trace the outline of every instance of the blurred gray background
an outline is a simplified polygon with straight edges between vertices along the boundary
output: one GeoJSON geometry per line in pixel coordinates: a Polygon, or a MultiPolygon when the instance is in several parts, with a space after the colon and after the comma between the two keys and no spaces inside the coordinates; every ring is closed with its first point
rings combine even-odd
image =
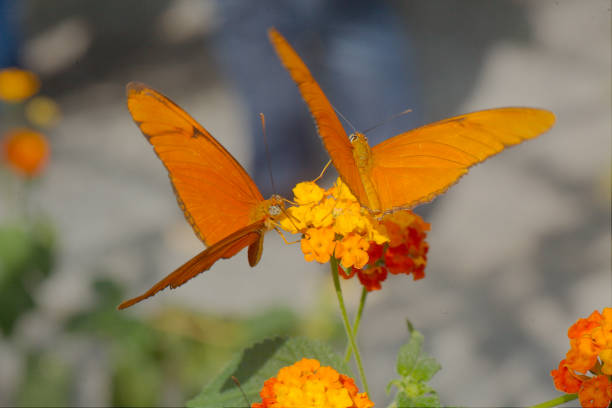
{"type": "MultiPolygon", "coordinates": [[[[328,94],[338,109],[363,130],[409,107],[416,113],[375,130],[381,140],[409,127],[479,109],[515,105],[547,108],[555,113],[558,121],[550,132],[477,166],[451,190],[420,210],[432,227],[426,279],[416,282],[402,276],[389,276],[381,291],[370,294],[359,336],[373,398],[381,408],[388,400],[383,387],[395,376],[394,363],[399,346],[407,340],[405,318],[425,334],[426,348],[443,366],[434,383],[444,404],[471,406],[524,406],[556,397],[550,374],[569,347],[565,331],[575,320],[612,304],[610,201],[611,153],[611,1],[541,0],[537,1],[417,1],[388,3],[388,11],[398,20],[409,69],[398,88],[410,90],[407,96],[389,94],[395,105],[383,108],[367,93],[361,98],[359,81],[328,94]],[[353,105],[341,103],[345,90],[353,105]],[[374,117],[364,118],[359,112],[371,111],[374,117]]],[[[125,105],[124,86],[130,80],[142,81],[168,95],[208,129],[252,174],[262,142],[252,127],[258,111],[266,114],[269,138],[311,138],[310,168],[284,170],[298,181],[316,176],[326,160],[313,126],[303,127],[304,135],[281,133],[282,113],[253,105],[220,55],[234,12],[211,1],[88,2],[31,0],[24,2],[23,63],[43,77],[43,92],[57,99],[63,111],[62,123],[51,133],[52,162],[36,193],[37,203],[51,215],[59,230],[61,249],[58,273],[36,295],[43,306],[20,322],[17,333],[22,342],[50,342],[57,334],[57,322],[91,302],[91,274],[106,274],[126,284],[130,295],[139,294],[202,248],[178,209],[165,170],[132,121],[125,105]]],[[[269,233],[260,265],[249,269],[245,253],[215,265],[212,270],[176,290],[165,291],[123,313],[146,316],[170,304],[183,304],[198,310],[244,315],[273,304],[285,304],[303,312],[323,293],[333,296],[327,266],[304,262],[299,246],[286,246],[276,234],[269,233]]],[[[0,338],[0,402],[5,404],[24,362],[0,338]]],[[[84,371],[78,404],[105,405],[104,376],[94,366],[84,371]]],[[[283,91],[296,99],[296,120],[309,124],[308,112],[288,76],[278,68],[273,84],[261,84],[268,99],[283,91]]],[[[310,66],[306,44],[326,41],[306,24],[304,31],[289,39],[310,66]]],[[[360,290],[356,281],[344,281],[349,305],[354,312],[360,290]]],[[[325,91],[334,87],[345,73],[329,69],[320,83],[325,91]]],[[[342,61],[348,67],[375,63],[347,52],[342,61]]],[[[250,54],[247,63],[279,65],[265,53],[262,63],[250,54]]],[[[276,12],[272,2],[259,10],[264,21],[276,12]]],[[[276,173],[282,173],[282,152],[272,153],[276,173]]],[[[327,70],[329,58],[311,63],[314,72],[327,70]]],[[[264,176],[256,178],[262,191],[271,191],[264,176]]],[[[71,343],[58,344],[71,360],[71,343]]],[[[347,4],[343,19],[351,21],[351,8],[347,4]]]]}

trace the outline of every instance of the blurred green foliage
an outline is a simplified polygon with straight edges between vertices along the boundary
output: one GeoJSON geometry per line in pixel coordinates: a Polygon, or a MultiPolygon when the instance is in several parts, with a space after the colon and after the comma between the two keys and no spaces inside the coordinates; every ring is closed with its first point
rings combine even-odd
{"type": "Polygon", "coordinates": [[[110,280],[94,281],[96,300],[91,308],[72,317],[66,324],[66,330],[71,333],[88,336],[102,341],[108,352],[112,392],[111,403],[115,406],[156,406],[166,403],[177,403],[171,395],[180,395],[181,401],[191,398],[225,365],[235,353],[246,345],[264,338],[280,335],[292,336],[319,331],[317,337],[340,344],[343,335],[342,327],[330,311],[319,310],[302,317],[286,307],[271,308],[245,318],[207,314],[177,307],[163,309],[154,315],[144,318],[138,317],[131,313],[115,309],[123,298],[120,288],[110,280]]]}
{"type": "Polygon", "coordinates": [[[122,288],[110,279],[99,279],[92,282],[94,296],[89,307],[54,322],[52,337],[31,343],[22,343],[22,334],[15,336],[15,328],[19,320],[30,312],[46,319],[45,312],[37,308],[36,293],[41,284],[53,274],[56,259],[57,241],[52,225],[47,221],[21,221],[0,225],[0,328],[4,340],[19,357],[22,370],[12,400],[17,406],[67,406],[77,402],[83,367],[81,362],[66,357],[65,343],[86,344],[86,349],[96,350],[92,358],[105,360],[98,366],[100,378],[107,382],[108,393],[100,403],[108,403],[114,406],[154,406],[183,403],[192,398],[246,345],[274,336],[309,336],[343,347],[343,329],[336,315],[332,298],[322,297],[314,302],[313,308],[302,316],[287,307],[274,307],[243,317],[198,312],[182,307],[167,307],[144,317],[138,314],[138,310],[118,311],[115,307],[125,298],[122,288]]]}
{"type": "Polygon", "coordinates": [[[52,225],[47,221],[41,220],[32,223],[22,222],[16,222],[0,225],[0,329],[5,336],[10,336],[19,317],[35,306],[34,292],[44,279],[48,278],[52,273],[55,260],[55,237],[52,225]]]}
{"type": "Polygon", "coordinates": [[[55,406],[60,407],[69,405],[71,373],[68,364],[58,356],[46,351],[34,351],[26,355],[26,359],[25,374],[16,399],[18,406],[27,407],[45,406],[48,407],[55,406]]]}

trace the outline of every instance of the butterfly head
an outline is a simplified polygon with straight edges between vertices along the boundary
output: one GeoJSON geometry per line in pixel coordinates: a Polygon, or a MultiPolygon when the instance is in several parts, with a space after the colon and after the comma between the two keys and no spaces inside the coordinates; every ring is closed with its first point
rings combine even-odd
{"type": "Polygon", "coordinates": [[[268,200],[265,201],[268,202],[267,213],[269,217],[274,218],[280,215],[283,211],[285,207],[284,204],[284,200],[278,195],[274,195],[268,200]]]}
{"type": "Polygon", "coordinates": [[[251,215],[251,222],[265,221],[266,225],[269,229],[273,227],[274,223],[285,211],[285,206],[284,199],[277,195],[272,195],[269,199],[262,201],[256,206],[253,209],[251,215]]]}
{"type": "Polygon", "coordinates": [[[367,138],[363,133],[356,132],[349,135],[349,140],[352,146],[353,150],[353,155],[356,164],[358,168],[365,168],[369,166],[370,162],[371,154],[370,147],[368,143],[367,138]]]}
{"type": "Polygon", "coordinates": [[[359,141],[363,142],[364,140],[367,144],[367,138],[364,133],[356,132],[355,133],[351,133],[349,136],[349,140],[354,146],[354,143],[358,143],[359,141]]]}

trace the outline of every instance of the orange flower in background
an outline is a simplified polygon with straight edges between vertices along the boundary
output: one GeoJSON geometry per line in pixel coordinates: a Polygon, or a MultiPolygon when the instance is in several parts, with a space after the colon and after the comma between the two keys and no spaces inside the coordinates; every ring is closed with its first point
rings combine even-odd
{"type": "Polygon", "coordinates": [[[570,341],[570,349],[567,353],[565,359],[560,362],[558,369],[551,371],[556,389],[568,393],[578,393],[579,399],[583,407],[608,407],[612,399],[612,308],[604,308],[603,312],[595,311],[587,318],[578,319],[568,330],[568,337],[570,341]]]}
{"type": "Polygon", "coordinates": [[[36,131],[29,129],[24,128],[12,130],[5,134],[0,144],[0,156],[5,163],[17,172],[28,177],[33,177],[39,174],[45,167],[48,161],[50,153],[49,145],[44,135],[36,131]]]}
{"type": "Polygon", "coordinates": [[[251,404],[251,408],[286,408],[290,407],[311,408],[317,407],[334,408],[369,408],[375,406],[365,393],[360,393],[353,380],[349,377],[339,373],[331,367],[321,366],[318,360],[304,358],[294,364],[280,369],[277,376],[266,380],[260,394],[263,402],[251,404]]]}
{"type": "Polygon", "coordinates": [[[582,383],[581,379],[568,369],[567,364],[565,359],[560,362],[557,370],[552,370],[551,375],[553,376],[554,384],[556,388],[563,391],[567,393],[577,393],[580,389],[582,383]]]}
{"type": "Polygon", "coordinates": [[[604,375],[599,375],[599,376],[591,378],[583,382],[579,395],[580,402],[583,407],[604,408],[608,407],[612,398],[612,384],[609,377],[604,375]]]}
{"type": "Polygon", "coordinates": [[[37,76],[33,73],[29,71],[16,68],[8,68],[0,70],[0,100],[13,103],[18,103],[34,95],[40,89],[40,82],[37,76]]]}
{"type": "Polygon", "coordinates": [[[568,330],[568,338],[573,339],[581,337],[585,333],[590,331],[594,328],[600,325],[602,320],[602,316],[599,311],[595,310],[588,318],[581,318],[576,321],[568,330]]]}

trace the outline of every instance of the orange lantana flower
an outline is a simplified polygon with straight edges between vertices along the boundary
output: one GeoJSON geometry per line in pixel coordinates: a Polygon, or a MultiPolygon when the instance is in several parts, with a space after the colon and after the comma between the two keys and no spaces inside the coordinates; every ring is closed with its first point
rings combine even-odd
{"type": "Polygon", "coordinates": [[[567,393],[577,393],[580,389],[582,383],[581,379],[570,371],[567,366],[566,360],[565,359],[560,362],[557,370],[552,370],[551,375],[553,376],[554,384],[556,388],[563,391],[567,393]]]}
{"type": "Polygon", "coordinates": [[[28,177],[32,177],[40,173],[47,164],[50,152],[48,143],[44,135],[34,130],[24,128],[22,129],[14,129],[5,134],[0,143],[0,158],[13,169],[19,173],[28,177]]]}
{"type": "Polygon", "coordinates": [[[579,399],[582,407],[595,408],[607,408],[612,400],[612,383],[610,380],[609,376],[603,375],[599,375],[599,376],[591,378],[583,382],[579,395],[579,399]]]}
{"type": "Polygon", "coordinates": [[[290,366],[281,368],[276,376],[266,380],[260,394],[263,402],[251,404],[251,408],[286,408],[290,407],[311,408],[319,407],[334,408],[369,408],[375,406],[365,393],[360,393],[353,380],[349,377],[339,373],[331,367],[321,366],[318,360],[304,358],[290,366]]]}
{"type": "Polygon", "coordinates": [[[612,399],[612,308],[604,308],[602,313],[595,311],[587,319],[581,318],[567,330],[570,341],[570,349],[567,353],[565,359],[560,362],[558,369],[550,371],[556,388],[567,393],[578,393],[579,399],[583,407],[608,407],[612,399]]]}

